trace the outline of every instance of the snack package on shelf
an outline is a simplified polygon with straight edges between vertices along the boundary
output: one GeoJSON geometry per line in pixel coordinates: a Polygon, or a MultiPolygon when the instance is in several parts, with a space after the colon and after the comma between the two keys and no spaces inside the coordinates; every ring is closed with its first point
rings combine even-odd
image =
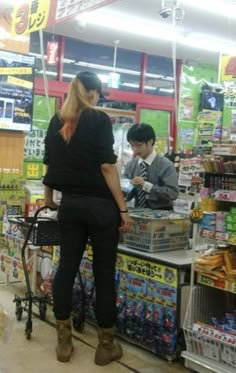
{"type": "Polygon", "coordinates": [[[214,279],[223,279],[232,281],[236,279],[236,252],[234,248],[230,246],[223,248],[212,248],[199,255],[194,264],[196,272],[200,272],[214,279]]]}

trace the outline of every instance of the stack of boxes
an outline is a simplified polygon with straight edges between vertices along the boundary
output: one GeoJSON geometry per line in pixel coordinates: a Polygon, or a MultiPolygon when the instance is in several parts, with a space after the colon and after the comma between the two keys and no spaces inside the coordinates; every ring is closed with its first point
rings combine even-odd
{"type": "Polygon", "coordinates": [[[225,240],[233,244],[236,239],[236,207],[231,207],[229,211],[205,212],[203,214],[203,218],[199,225],[201,233],[205,236],[219,239],[220,240],[225,240]]]}

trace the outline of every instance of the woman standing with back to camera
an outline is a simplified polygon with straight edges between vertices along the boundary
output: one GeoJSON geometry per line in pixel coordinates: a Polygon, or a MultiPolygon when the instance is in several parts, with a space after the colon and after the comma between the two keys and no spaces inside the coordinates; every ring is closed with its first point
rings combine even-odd
{"type": "Polygon", "coordinates": [[[94,108],[102,94],[102,85],[100,79],[95,74],[88,72],[81,72],[70,83],[68,95],[59,113],[51,119],[45,140],[45,155],[44,162],[47,166],[47,171],[43,181],[45,185],[45,204],[51,207],[56,207],[52,197],[54,188],[62,192],[62,197],[58,213],[58,217],[61,237],[60,260],[53,284],[53,308],[56,322],[58,341],[56,349],[58,360],[62,362],[69,361],[73,349],[70,314],[72,309],[72,291],[75,278],[89,237],[93,248],[93,266],[96,294],[95,312],[98,326],[98,344],[95,355],[95,363],[99,365],[105,365],[122,357],[121,345],[113,343],[113,328],[116,318],[116,296],[114,278],[119,232],[127,232],[130,228],[132,221],[128,214],[127,207],[120,186],[118,173],[115,164],[117,158],[113,150],[114,142],[111,123],[107,114],[94,108]]]}

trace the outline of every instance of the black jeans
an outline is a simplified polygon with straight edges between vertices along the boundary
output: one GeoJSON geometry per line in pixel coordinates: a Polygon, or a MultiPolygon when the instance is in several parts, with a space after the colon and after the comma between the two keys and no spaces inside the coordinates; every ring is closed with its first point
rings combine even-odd
{"type": "Polygon", "coordinates": [[[58,214],[61,238],[60,257],[59,265],[53,283],[53,295],[54,313],[57,320],[64,320],[69,318],[72,308],[72,293],[74,281],[89,237],[93,248],[93,269],[96,293],[95,312],[98,325],[104,328],[110,328],[115,324],[116,314],[115,270],[117,249],[119,238],[119,233],[118,228],[120,224],[120,217],[118,209],[114,201],[109,199],[76,195],[63,194],[58,214]]]}

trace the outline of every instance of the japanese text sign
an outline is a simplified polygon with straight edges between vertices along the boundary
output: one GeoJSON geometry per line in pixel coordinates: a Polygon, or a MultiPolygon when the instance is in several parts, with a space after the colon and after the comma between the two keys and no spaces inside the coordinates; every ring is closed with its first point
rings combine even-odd
{"type": "Polygon", "coordinates": [[[74,17],[81,12],[90,11],[103,6],[111,3],[118,0],[53,0],[49,1],[41,0],[34,0],[28,1],[26,0],[25,3],[15,6],[13,14],[12,29],[12,35],[18,35],[33,32],[47,27],[60,22],[70,19],[74,17]]]}
{"type": "Polygon", "coordinates": [[[171,285],[169,286],[177,287],[178,285],[177,269],[146,260],[129,256],[122,254],[118,254],[118,268],[123,271],[132,273],[132,274],[136,275],[166,284],[171,285]]]}

